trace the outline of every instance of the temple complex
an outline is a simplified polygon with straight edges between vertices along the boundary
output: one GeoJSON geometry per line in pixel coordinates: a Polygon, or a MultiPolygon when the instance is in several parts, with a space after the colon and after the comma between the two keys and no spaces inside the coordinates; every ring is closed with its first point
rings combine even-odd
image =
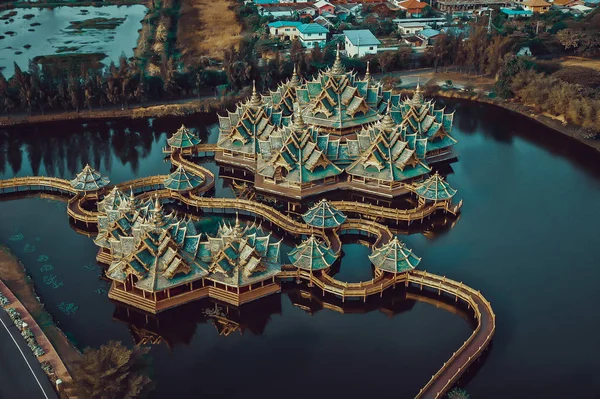
{"type": "Polygon", "coordinates": [[[369,71],[361,78],[353,71],[346,71],[341,62],[339,50],[332,68],[320,71],[312,80],[302,80],[294,70],[293,77],[265,96],[260,96],[254,87],[251,97],[226,116],[219,116],[220,125],[216,156],[218,163],[245,169],[254,174],[254,182],[256,190],[291,198],[300,199],[338,189],[355,191],[387,198],[394,198],[414,191],[414,183],[425,178],[431,171],[431,163],[452,159],[451,147],[457,142],[451,135],[453,115],[436,108],[433,101],[425,99],[419,85],[411,99],[383,90],[382,85],[371,77],[369,71]]]}

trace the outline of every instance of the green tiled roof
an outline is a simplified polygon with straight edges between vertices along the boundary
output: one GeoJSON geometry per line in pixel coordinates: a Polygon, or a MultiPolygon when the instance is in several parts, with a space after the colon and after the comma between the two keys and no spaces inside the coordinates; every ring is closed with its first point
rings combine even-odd
{"type": "Polygon", "coordinates": [[[201,140],[189,129],[182,125],[171,137],[167,139],[169,146],[176,148],[186,148],[193,147],[200,144],[201,140]]]}
{"type": "Polygon", "coordinates": [[[337,209],[325,199],[323,199],[302,215],[303,220],[308,224],[315,227],[324,228],[332,228],[340,226],[346,219],[346,215],[337,209]]]}
{"type": "Polygon", "coordinates": [[[108,178],[104,177],[94,169],[87,163],[83,169],[74,179],[70,181],[71,186],[78,191],[95,191],[105,186],[110,182],[108,178]]]}
{"type": "Polygon", "coordinates": [[[393,273],[401,273],[412,270],[420,263],[421,259],[414,254],[411,250],[407,248],[405,244],[395,237],[390,242],[378,248],[375,248],[369,258],[376,267],[381,270],[393,273]]]}
{"type": "Polygon", "coordinates": [[[445,179],[436,172],[435,174],[417,186],[415,192],[421,197],[427,199],[436,201],[441,200],[450,199],[456,194],[457,190],[454,189],[444,180],[445,179]]]}
{"type": "Polygon", "coordinates": [[[289,254],[290,260],[295,267],[305,270],[314,270],[312,271],[327,269],[334,263],[337,257],[331,248],[321,241],[317,239],[313,234],[311,236],[293,249],[289,254]]]}
{"type": "Polygon", "coordinates": [[[203,179],[190,172],[188,172],[180,165],[176,170],[167,176],[163,182],[165,187],[171,190],[180,191],[188,191],[193,189],[199,186],[203,183],[203,179]]]}

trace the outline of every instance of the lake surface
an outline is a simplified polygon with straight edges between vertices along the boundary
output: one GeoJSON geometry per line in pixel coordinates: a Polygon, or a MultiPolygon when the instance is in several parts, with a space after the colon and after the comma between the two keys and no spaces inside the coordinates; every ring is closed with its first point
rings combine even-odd
{"type": "Polygon", "coordinates": [[[29,60],[35,57],[59,54],[88,54],[97,53],[107,55],[102,61],[106,66],[113,62],[118,63],[119,57],[123,54],[127,57],[133,56],[133,49],[137,46],[138,32],[141,28],[141,22],[149,9],[142,5],[125,6],[80,7],[28,8],[18,8],[0,13],[0,47],[0,68],[7,79],[14,74],[14,61],[24,70],[28,68],[29,60]],[[71,22],[79,22],[103,17],[107,20],[118,18],[114,27],[83,27],[79,30],[72,27],[71,22]],[[16,11],[15,15],[6,20],[1,18],[16,11]]]}
{"type": "MultiPolygon", "coordinates": [[[[158,321],[127,312],[106,298],[107,283],[98,278],[100,271],[94,261],[97,249],[90,239],[77,233],[69,226],[65,204],[48,199],[30,198],[0,202],[0,242],[8,244],[24,263],[50,313],[79,346],[98,346],[112,339],[133,343],[132,336],[153,338],[149,331],[160,332],[164,342],[153,347],[155,390],[152,397],[206,398],[265,397],[412,397],[470,334],[473,327],[460,316],[423,302],[401,301],[392,293],[381,302],[343,314],[323,308],[318,299],[301,294],[302,285],[286,284],[283,293],[235,310],[203,300],[160,316],[158,321]],[[225,314],[242,329],[225,336],[228,327],[213,316],[225,314]]],[[[454,135],[460,141],[456,148],[459,158],[448,179],[464,201],[462,215],[452,230],[434,236],[415,234],[401,238],[423,259],[420,268],[464,282],[481,291],[490,300],[497,316],[497,330],[491,350],[472,375],[462,380],[473,398],[598,398],[600,365],[600,342],[596,337],[600,324],[599,302],[600,216],[595,207],[600,199],[600,159],[594,151],[522,117],[488,105],[446,100],[448,109],[456,109],[454,135]]],[[[0,130],[0,177],[7,178],[35,173],[71,178],[88,161],[115,182],[170,170],[160,151],[168,135],[182,124],[197,129],[205,142],[216,141],[215,117],[190,117],[181,119],[49,124],[0,130]]],[[[348,242],[338,277],[358,281],[370,278],[371,269],[364,246],[348,242]]],[[[232,196],[231,190],[220,181],[216,195],[232,196]]],[[[206,223],[213,226],[220,219],[215,217],[206,223]]],[[[218,171],[213,160],[205,164],[218,171]]]]}

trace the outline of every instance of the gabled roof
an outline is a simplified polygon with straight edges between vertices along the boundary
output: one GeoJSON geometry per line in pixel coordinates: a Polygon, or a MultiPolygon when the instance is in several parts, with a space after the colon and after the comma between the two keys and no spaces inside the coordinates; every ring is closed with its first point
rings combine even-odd
{"type": "Polygon", "coordinates": [[[79,191],[95,191],[105,186],[110,182],[108,178],[101,176],[101,174],[94,169],[88,164],[81,170],[82,171],[76,175],[75,179],[71,180],[70,183],[72,187],[79,191]]]}
{"type": "MultiPolygon", "coordinates": [[[[518,10],[507,8],[501,8],[500,11],[505,14],[508,15],[523,15],[523,16],[527,15],[531,15],[534,13],[530,10],[518,10]]],[[[556,4],[560,4],[559,2],[564,0],[555,0],[554,3],[556,4]]],[[[573,0],[565,0],[565,4],[573,0]]]]}
{"type": "Polygon", "coordinates": [[[394,239],[379,248],[375,248],[369,258],[376,267],[381,270],[393,273],[402,273],[412,270],[420,263],[421,259],[414,254],[408,247],[395,236],[394,239]]]}
{"type": "Polygon", "coordinates": [[[302,22],[294,21],[276,21],[268,24],[269,27],[279,28],[284,27],[295,27],[297,28],[304,24],[300,23],[302,22]]]}
{"type": "Polygon", "coordinates": [[[424,27],[431,28],[429,27],[431,26],[424,22],[401,22],[397,24],[399,25],[397,26],[407,28],[418,27],[424,27]]]}
{"type": "Polygon", "coordinates": [[[445,179],[436,172],[433,176],[430,177],[422,183],[418,185],[415,191],[420,197],[436,201],[437,200],[443,200],[452,198],[456,194],[457,190],[454,189],[444,180],[445,179]]]}
{"type": "Polygon", "coordinates": [[[289,254],[290,260],[295,267],[305,270],[321,270],[329,268],[334,263],[337,258],[337,256],[332,249],[313,235],[311,236],[293,249],[289,254]]]}
{"type": "Polygon", "coordinates": [[[310,23],[308,24],[303,24],[296,28],[300,31],[300,32],[304,34],[311,33],[329,33],[329,30],[321,25],[316,23],[310,23]]]}
{"type": "Polygon", "coordinates": [[[165,187],[171,190],[180,191],[187,191],[193,189],[197,187],[203,183],[203,179],[201,177],[197,176],[192,173],[188,172],[180,165],[176,170],[167,176],[163,182],[165,187]]]}
{"type": "Polygon", "coordinates": [[[316,204],[305,213],[302,216],[303,220],[308,224],[315,227],[324,228],[331,228],[340,226],[346,219],[346,215],[329,203],[326,199],[323,199],[316,204]]]}
{"type": "Polygon", "coordinates": [[[314,7],[318,9],[323,7],[326,6],[332,6],[333,8],[333,4],[330,3],[324,0],[320,0],[313,4],[314,7]]]}
{"type": "Polygon", "coordinates": [[[344,30],[343,33],[353,45],[358,46],[369,46],[378,45],[382,43],[374,36],[370,30],[344,30]]]}

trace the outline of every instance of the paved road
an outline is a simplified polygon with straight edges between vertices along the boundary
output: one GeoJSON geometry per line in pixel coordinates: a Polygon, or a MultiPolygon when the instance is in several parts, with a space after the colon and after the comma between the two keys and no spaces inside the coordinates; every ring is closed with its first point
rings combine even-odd
{"type": "Polygon", "coordinates": [[[31,399],[56,399],[57,396],[50,382],[45,374],[36,358],[28,347],[24,339],[17,328],[12,322],[4,310],[0,310],[0,399],[22,398],[31,399]]]}

